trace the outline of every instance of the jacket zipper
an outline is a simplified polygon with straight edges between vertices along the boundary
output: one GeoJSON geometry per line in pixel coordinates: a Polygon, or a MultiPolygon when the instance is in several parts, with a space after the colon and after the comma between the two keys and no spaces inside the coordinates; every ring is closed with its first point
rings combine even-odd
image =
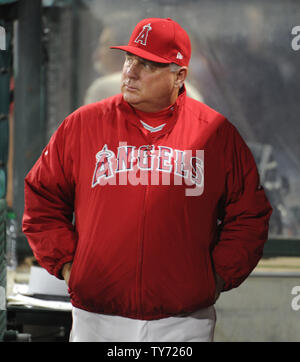
{"type": "MultiPolygon", "coordinates": [[[[143,256],[145,233],[146,212],[148,199],[149,189],[149,180],[151,179],[151,175],[152,174],[148,175],[148,181],[146,186],[145,184],[145,189],[143,207],[142,218],[141,233],[140,240],[138,248],[138,259],[137,280],[137,301],[138,319],[142,319],[143,315],[142,304],[142,272],[143,256]]],[[[150,146],[149,144],[147,152],[149,156],[150,155],[151,145],[150,146]]]]}

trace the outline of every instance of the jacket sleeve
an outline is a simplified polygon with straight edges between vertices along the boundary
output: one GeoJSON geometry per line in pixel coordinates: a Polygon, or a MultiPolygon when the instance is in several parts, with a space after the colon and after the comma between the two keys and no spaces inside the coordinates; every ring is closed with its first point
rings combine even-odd
{"type": "Polygon", "coordinates": [[[67,121],[64,121],[50,140],[36,163],[25,178],[24,192],[25,194],[25,203],[23,219],[23,230],[35,256],[40,265],[50,273],[61,279],[62,279],[60,272],[64,263],[72,261],[76,246],[77,236],[72,222],[73,217],[75,185],[72,174],[72,153],[70,149],[72,143],[67,137],[67,121]]]}
{"type": "Polygon", "coordinates": [[[272,210],[266,196],[263,188],[260,184],[258,171],[252,154],[248,147],[233,125],[228,122],[224,136],[226,140],[226,145],[224,155],[226,175],[226,191],[221,204],[219,217],[221,221],[218,240],[213,250],[212,257],[216,273],[220,275],[225,282],[224,291],[239,286],[247,277],[255,267],[262,256],[264,245],[268,238],[268,225],[272,210]]]}

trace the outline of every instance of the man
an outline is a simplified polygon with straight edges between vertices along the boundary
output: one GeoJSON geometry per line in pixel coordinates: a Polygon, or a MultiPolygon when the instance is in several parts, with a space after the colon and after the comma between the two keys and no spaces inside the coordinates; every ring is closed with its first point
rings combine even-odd
{"type": "Polygon", "coordinates": [[[72,341],[212,341],[215,323],[214,304],[220,293],[240,285],[254,268],[259,260],[266,240],[271,209],[261,185],[253,157],[234,126],[220,114],[207,106],[186,96],[185,83],[191,51],[189,37],[179,24],[170,19],[149,18],[139,22],[133,32],[127,46],[113,47],[126,52],[121,85],[122,94],[82,107],[67,117],[53,136],[39,159],[25,179],[25,207],[23,227],[38,262],[51,273],[67,282],[73,307],[72,341]],[[76,219],[73,225],[73,210],[76,219]]]}
{"type": "MultiPolygon", "coordinates": [[[[119,53],[113,52],[109,49],[109,45],[122,42],[127,35],[124,30],[129,19],[123,19],[120,13],[118,11],[113,18],[109,17],[109,27],[106,24],[99,38],[99,43],[93,57],[94,68],[101,76],[94,80],[87,90],[84,99],[84,104],[94,103],[114,95],[120,92],[120,85],[122,74],[120,63],[121,61],[123,65],[124,58],[122,52],[119,53]]],[[[185,84],[187,95],[192,98],[203,102],[203,98],[199,91],[191,84],[186,81],[185,84]]]]}

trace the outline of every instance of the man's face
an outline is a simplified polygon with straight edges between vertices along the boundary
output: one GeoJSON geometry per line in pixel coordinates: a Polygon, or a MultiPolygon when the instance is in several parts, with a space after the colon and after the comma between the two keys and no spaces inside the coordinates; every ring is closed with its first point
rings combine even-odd
{"type": "Polygon", "coordinates": [[[121,89],[124,99],[136,109],[146,112],[157,112],[167,107],[175,102],[178,95],[179,88],[176,84],[176,72],[171,72],[168,64],[157,63],[149,61],[129,53],[126,53],[125,61],[123,67],[121,89]]]}

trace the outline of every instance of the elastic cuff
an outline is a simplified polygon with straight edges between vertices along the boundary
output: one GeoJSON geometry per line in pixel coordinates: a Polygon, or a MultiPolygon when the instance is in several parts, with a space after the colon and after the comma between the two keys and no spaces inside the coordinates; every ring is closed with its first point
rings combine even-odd
{"type": "Polygon", "coordinates": [[[63,265],[69,262],[72,262],[73,260],[73,255],[70,255],[63,258],[58,262],[53,270],[53,274],[59,279],[63,280],[64,279],[61,272],[62,272],[63,265]]]}
{"type": "Polygon", "coordinates": [[[215,265],[215,273],[219,275],[221,277],[225,284],[224,285],[222,291],[227,291],[231,289],[232,289],[232,280],[228,275],[224,274],[224,270],[220,269],[215,265]]]}

